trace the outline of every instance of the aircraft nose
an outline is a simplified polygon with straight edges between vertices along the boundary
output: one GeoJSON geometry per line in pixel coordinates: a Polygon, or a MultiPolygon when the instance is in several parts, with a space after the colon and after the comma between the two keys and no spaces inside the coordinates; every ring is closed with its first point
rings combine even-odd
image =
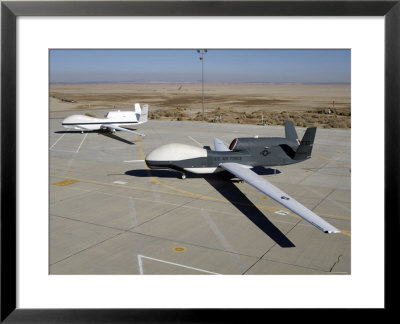
{"type": "Polygon", "coordinates": [[[66,127],[64,128],[69,128],[70,125],[69,125],[72,121],[72,120],[71,116],[67,117],[62,121],[62,126],[66,127]]]}
{"type": "Polygon", "coordinates": [[[68,118],[65,118],[62,122],[62,126],[65,128],[70,128],[68,124],[67,126],[68,120],[68,118]]]}
{"type": "Polygon", "coordinates": [[[154,149],[150,153],[149,152],[145,158],[145,160],[151,163],[151,162],[168,161],[175,160],[176,150],[176,148],[174,144],[166,144],[154,149]]]}
{"type": "Polygon", "coordinates": [[[187,160],[192,159],[203,158],[207,157],[207,152],[205,149],[185,144],[171,143],[157,148],[147,154],[145,158],[146,164],[150,167],[156,167],[167,166],[169,167],[179,161],[187,160]]]}
{"type": "Polygon", "coordinates": [[[167,161],[170,154],[165,154],[164,150],[162,148],[157,148],[152,151],[146,155],[145,160],[146,165],[151,169],[158,168],[164,164],[165,163],[163,163],[166,159],[167,161]]]}
{"type": "Polygon", "coordinates": [[[160,148],[158,148],[153,150],[145,156],[145,161],[148,165],[151,164],[151,161],[156,161],[160,160],[160,148]]]}

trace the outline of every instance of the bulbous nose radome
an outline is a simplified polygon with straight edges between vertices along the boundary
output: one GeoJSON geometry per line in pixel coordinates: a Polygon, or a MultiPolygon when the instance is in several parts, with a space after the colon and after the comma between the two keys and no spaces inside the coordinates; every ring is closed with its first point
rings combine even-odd
{"type": "Polygon", "coordinates": [[[172,150],[166,150],[165,145],[155,149],[146,155],[145,159],[146,163],[148,161],[160,161],[169,160],[171,156],[172,157],[173,157],[173,153],[172,150]]]}
{"type": "Polygon", "coordinates": [[[72,128],[70,124],[72,123],[73,119],[71,117],[73,116],[68,116],[70,117],[66,117],[62,122],[62,125],[64,128],[68,128],[66,129],[72,128]]]}
{"type": "Polygon", "coordinates": [[[207,152],[205,149],[189,145],[183,144],[171,143],[159,147],[148,153],[145,159],[146,164],[150,167],[155,166],[159,166],[161,162],[163,164],[172,162],[202,157],[207,157],[207,152]]]}

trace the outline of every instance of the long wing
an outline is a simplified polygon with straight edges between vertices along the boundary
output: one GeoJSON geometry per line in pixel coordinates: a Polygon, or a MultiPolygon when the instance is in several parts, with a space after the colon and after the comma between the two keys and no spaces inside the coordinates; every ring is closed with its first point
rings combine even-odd
{"type": "Polygon", "coordinates": [[[219,139],[218,138],[214,138],[214,143],[215,151],[230,151],[228,147],[219,139]]]}
{"type": "Polygon", "coordinates": [[[249,184],[270,197],[304,219],[305,220],[325,233],[340,233],[338,229],[331,225],[313,212],[279,189],[266,180],[261,177],[247,167],[247,166],[235,163],[222,163],[218,166],[228,171],[249,184]]]}
{"type": "Polygon", "coordinates": [[[111,131],[116,130],[124,131],[130,133],[140,136],[145,136],[145,135],[138,132],[135,132],[131,130],[117,126],[110,124],[104,124],[100,126],[103,128],[107,128],[111,130],[111,131]]]}

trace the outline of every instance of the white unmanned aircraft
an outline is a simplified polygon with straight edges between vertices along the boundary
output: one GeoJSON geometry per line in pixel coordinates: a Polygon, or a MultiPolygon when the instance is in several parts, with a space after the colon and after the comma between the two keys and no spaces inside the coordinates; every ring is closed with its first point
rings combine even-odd
{"type": "Polygon", "coordinates": [[[141,110],[140,104],[136,103],[135,106],[135,111],[112,111],[108,112],[105,118],[98,118],[85,115],[73,115],[68,117],[63,120],[62,124],[65,128],[74,130],[87,131],[104,129],[108,129],[114,133],[117,130],[123,131],[141,136],[145,135],[120,126],[134,125],[141,124],[147,122],[148,118],[148,106],[146,103],[141,110]]]}

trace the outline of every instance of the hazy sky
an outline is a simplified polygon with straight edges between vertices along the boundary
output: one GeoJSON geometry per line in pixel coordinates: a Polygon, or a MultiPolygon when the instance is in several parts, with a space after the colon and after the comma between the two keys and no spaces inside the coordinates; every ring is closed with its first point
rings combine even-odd
{"type": "MultiPolygon", "coordinates": [[[[61,82],[69,83],[90,82],[201,82],[201,64],[200,56],[195,49],[192,50],[50,50],[50,83],[61,82]]],[[[240,82],[305,83],[349,83],[351,79],[351,55],[350,50],[225,50],[209,49],[204,58],[204,82],[240,82]]]]}

